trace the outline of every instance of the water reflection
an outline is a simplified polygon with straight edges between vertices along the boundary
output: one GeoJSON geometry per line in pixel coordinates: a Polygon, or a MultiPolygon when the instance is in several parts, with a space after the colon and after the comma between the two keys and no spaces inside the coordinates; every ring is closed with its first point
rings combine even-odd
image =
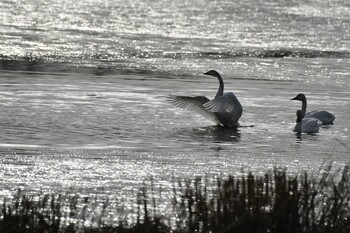
{"type": "Polygon", "coordinates": [[[316,133],[295,133],[296,141],[296,143],[300,144],[304,141],[308,141],[310,142],[314,141],[318,141],[318,134],[316,133]]]}
{"type": "Polygon", "coordinates": [[[239,141],[240,141],[241,133],[238,128],[231,128],[219,126],[214,126],[216,127],[210,127],[207,129],[207,133],[213,137],[214,142],[220,143],[223,142],[228,142],[235,143],[239,141]]]}
{"type": "Polygon", "coordinates": [[[240,141],[241,133],[239,129],[237,128],[231,128],[220,126],[211,126],[207,127],[204,127],[188,129],[177,131],[176,133],[179,137],[186,138],[191,140],[200,141],[210,141],[214,143],[236,143],[240,141]]]}
{"type": "Polygon", "coordinates": [[[295,133],[296,138],[296,140],[297,138],[296,143],[301,144],[303,140],[301,134],[302,133],[295,133]]]}

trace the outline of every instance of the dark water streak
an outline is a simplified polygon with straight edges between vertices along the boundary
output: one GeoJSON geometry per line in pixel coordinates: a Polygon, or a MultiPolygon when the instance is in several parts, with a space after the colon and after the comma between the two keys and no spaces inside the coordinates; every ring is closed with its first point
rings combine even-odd
{"type": "MultiPolygon", "coordinates": [[[[47,71],[54,72],[74,72],[78,73],[82,72],[87,73],[91,73],[97,75],[118,74],[137,73],[149,74],[154,73],[161,73],[160,71],[154,72],[150,70],[130,68],[127,65],[123,66],[124,61],[126,63],[127,58],[124,56],[119,57],[111,54],[98,54],[86,55],[75,57],[62,57],[54,55],[39,55],[29,54],[25,56],[9,56],[0,54],[0,70],[28,71],[29,72],[43,72],[47,71]],[[86,65],[82,64],[82,60],[86,60],[86,65]]],[[[307,50],[303,49],[299,50],[289,50],[259,50],[228,52],[201,52],[197,53],[193,52],[189,53],[184,53],[180,52],[174,53],[166,53],[162,52],[156,53],[129,54],[130,58],[145,59],[150,59],[154,58],[159,59],[212,59],[218,60],[225,59],[243,58],[247,57],[252,58],[298,58],[302,59],[323,58],[331,58],[346,59],[350,58],[350,52],[346,51],[335,51],[307,50]]]]}

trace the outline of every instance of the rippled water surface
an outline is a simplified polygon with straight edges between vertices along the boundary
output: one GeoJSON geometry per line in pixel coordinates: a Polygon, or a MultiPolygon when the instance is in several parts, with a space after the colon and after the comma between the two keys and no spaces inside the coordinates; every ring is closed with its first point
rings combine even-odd
{"type": "Polygon", "coordinates": [[[165,98],[168,93],[215,95],[218,82],[212,77],[195,76],[187,78],[169,77],[156,77],[140,75],[117,75],[98,77],[92,75],[82,76],[75,74],[56,75],[3,72],[2,83],[0,87],[1,111],[1,152],[3,189],[21,187],[25,189],[66,189],[71,187],[79,189],[95,190],[104,189],[109,192],[118,188],[135,189],[152,176],[160,182],[170,182],[172,176],[188,178],[199,175],[216,175],[242,172],[241,168],[261,173],[276,166],[286,167],[291,171],[318,169],[322,162],[335,160],[339,165],[348,162],[349,129],[348,124],[350,111],[348,90],[337,87],[331,87],[287,81],[263,81],[226,78],[226,88],[234,90],[244,107],[244,114],[241,120],[242,127],[236,130],[213,126],[213,123],[195,114],[175,109],[165,98]],[[295,121],[295,110],[301,106],[289,99],[299,92],[309,93],[309,108],[321,106],[337,115],[336,124],[322,128],[319,134],[296,136],[291,130],[295,121]]]}
{"type": "Polygon", "coordinates": [[[261,173],[276,166],[286,167],[291,173],[306,170],[317,171],[324,162],[333,161],[336,167],[349,162],[350,81],[350,5],[345,1],[255,1],[90,1],[18,1],[0,1],[0,47],[0,177],[1,195],[7,195],[20,187],[33,193],[39,190],[56,191],[73,189],[80,193],[122,195],[136,190],[152,177],[156,186],[171,187],[173,178],[192,178],[198,175],[214,176],[241,173],[242,169],[261,173]],[[240,128],[234,130],[215,126],[201,116],[175,108],[166,99],[167,94],[215,96],[218,85],[217,79],[201,74],[210,69],[217,69],[223,75],[226,90],[235,92],[244,109],[240,128]],[[336,115],[335,124],[321,129],[319,134],[297,136],[291,131],[295,121],[295,112],[302,104],[289,100],[302,91],[308,98],[308,109],[327,109],[336,115]]]}

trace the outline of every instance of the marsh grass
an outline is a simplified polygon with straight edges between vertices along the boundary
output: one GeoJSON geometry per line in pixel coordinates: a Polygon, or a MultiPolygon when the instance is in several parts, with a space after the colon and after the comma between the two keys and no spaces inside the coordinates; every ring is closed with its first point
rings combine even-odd
{"type": "Polygon", "coordinates": [[[317,233],[336,232],[342,233],[350,232],[350,195],[349,166],[347,165],[338,173],[331,172],[333,166],[329,165],[318,175],[311,175],[305,172],[301,175],[290,175],[284,170],[276,169],[263,175],[254,175],[250,173],[239,177],[231,176],[210,181],[204,178],[196,178],[192,180],[179,180],[174,182],[173,199],[168,201],[172,206],[168,213],[160,213],[157,207],[157,199],[152,197],[153,185],[141,189],[137,195],[136,212],[138,217],[131,222],[122,213],[118,213],[118,208],[110,216],[110,200],[98,201],[100,200],[74,196],[51,195],[26,196],[19,191],[15,197],[10,200],[4,200],[1,207],[0,220],[0,232],[16,233],[35,232],[80,232],[87,233],[102,232],[151,232],[158,233],[173,232],[177,233],[184,232],[238,232],[242,233],[265,232],[313,232],[317,233]]]}

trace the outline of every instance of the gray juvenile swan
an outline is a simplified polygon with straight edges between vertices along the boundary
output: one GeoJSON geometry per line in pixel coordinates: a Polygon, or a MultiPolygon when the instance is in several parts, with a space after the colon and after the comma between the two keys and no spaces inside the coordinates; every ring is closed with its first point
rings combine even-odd
{"type": "Polygon", "coordinates": [[[315,110],[310,112],[306,112],[307,102],[306,98],[304,94],[301,93],[296,96],[297,97],[292,98],[292,100],[298,100],[302,102],[302,108],[301,110],[302,118],[315,118],[319,120],[325,125],[329,124],[333,124],[335,117],[333,114],[327,111],[315,110]]]}
{"type": "Polygon", "coordinates": [[[296,119],[296,124],[293,129],[293,132],[300,133],[318,133],[319,131],[319,127],[322,123],[318,119],[314,118],[303,118],[301,109],[296,111],[297,121],[296,119]]]}
{"type": "Polygon", "coordinates": [[[224,84],[222,78],[218,72],[214,70],[211,70],[203,74],[216,77],[219,81],[219,88],[215,98],[211,100],[204,96],[197,96],[193,97],[189,96],[185,96],[169,95],[168,97],[170,102],[171,102],[176,106],[185,110],[194,111],[211,120],[217,124],[228,127],[239,127],[238,121],[242,115],[243,109],[240,103],[234,94],[231,92],[224,93],[224,84]]]}

